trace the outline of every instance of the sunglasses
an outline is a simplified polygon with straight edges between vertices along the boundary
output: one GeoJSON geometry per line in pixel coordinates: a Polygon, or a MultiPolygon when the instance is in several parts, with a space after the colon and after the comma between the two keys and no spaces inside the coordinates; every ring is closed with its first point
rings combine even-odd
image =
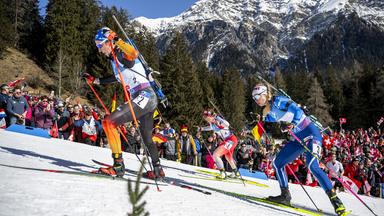
{"type": "Polygon", "coordinates": [[[97,48],[100,49],[102,48],[104,44],[107,40],[105,40],[103,41],[98,44],[96,44],[97,48]]]}
{"type": "Polygon", "coordinates": [[[258,100],[262,97],[261,96],[262,93],[255,95],[252,96],[253,100],[257,101],[258,100]]]}
{"type": "Polygon", "coordinates": [[[17,91],[19,92],[13,92],[16,94],[21,94],[21,92],[17,91]]]}
{"type": "Polygon", "coordinates": [[[42,102],[49,102],[46,100],[42,100],[42,102]]]}

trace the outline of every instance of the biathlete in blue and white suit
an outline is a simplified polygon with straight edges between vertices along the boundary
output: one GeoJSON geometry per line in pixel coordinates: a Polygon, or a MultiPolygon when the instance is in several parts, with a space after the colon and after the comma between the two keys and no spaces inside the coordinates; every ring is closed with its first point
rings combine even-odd
{"type": "MultiPolygon", "coordinates": [[[[287,130],[291,130],[296,136],[305,142],[309,150],[310,150],[320,158],[321,157],[322,143],[322,137],[319,130],[310,119],[298,105],[288,98],[284,96],[272,96],[266,85],[258,84],[253,88],[252,96],[258,106],[264,107],[263,112],[263,117],[266,122],[283,122],[288,123],[287,130]]],[[[273,162],[273,166],[279,183],[281,188],[281,195],[267,198],[271,201],[282,203],[288,205],[290,205],[291,196],[288,187],[288,179],[285,169],[285,165],[291,162],[304,152],[304,148],[298,141],[294,140],[286,144],[277,155],[273,162]]],[[[310,153],[306,151],[306,165],[316,178],[329,197],[337,215],[343,215],[345,212],[345,207],[332,188],[332,185],[329,179],[325,173],[319,166],[318,159],[310,153]]]]}

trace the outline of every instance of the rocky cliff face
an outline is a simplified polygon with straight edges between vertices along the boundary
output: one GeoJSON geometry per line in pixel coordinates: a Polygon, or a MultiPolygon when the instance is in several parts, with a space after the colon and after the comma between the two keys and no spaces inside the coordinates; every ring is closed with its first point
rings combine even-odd
{"type": "Polygon", "coordinates": [[[187,40],[194,58],[204,61],[210,69],[220,73],[228,66],[234,66],[241,69],[243,73],[251,73],[256,70],[263,70],[269,67],[278,66],[287,70],[300,69],[310,70],[324,68],[328,64],[332,64],[337,67],[344,67],[354,60],[364,63],[363,61],[375,59],[375,64],[384,64],[383,52],[384,48],[384,1],[380,0],[202,0],[197,2],[190,8],[178,16],[169,18],[149,19],[142,17],[135,19],[136,23],[144,26],[157,38],[157,45],[163,53],[169,44],[175,31],[182,32],[187,40]]]}

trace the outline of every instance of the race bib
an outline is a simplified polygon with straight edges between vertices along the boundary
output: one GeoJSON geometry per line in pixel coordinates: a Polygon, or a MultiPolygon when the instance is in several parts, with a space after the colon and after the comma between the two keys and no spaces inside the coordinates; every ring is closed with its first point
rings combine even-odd
{"type": "Polygon", "coordinates": [[[144,91],[141,91],[139,95],[131,101],[136,104],[142,109],[144,109],[144,107],[148,104],[150,97],[149,93],[144,91]]]}
{"type": "Polygon", "coordinates": [[[315,140],[313,140],[312,147],[312,152],[318,156],[319,158],[321,157],[322,149],[322,148],[319,142],[315,140]]]}

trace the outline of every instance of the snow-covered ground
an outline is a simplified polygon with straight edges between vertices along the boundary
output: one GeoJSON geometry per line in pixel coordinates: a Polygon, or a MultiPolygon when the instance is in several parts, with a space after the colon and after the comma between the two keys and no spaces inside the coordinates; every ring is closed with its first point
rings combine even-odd
{"type": "MultiPolygon", "coordinates": [[[[23,215],[126,215],[131,211],[131,206],[128,200],[127,182],[101,178],[28,170],[6,167],[2,165],[75,171],[84,170],[89,171],[99,168],[90,159],[111,163],[111,150],[55,139],[47,139],[0,130],[0,215],[14,216],[23,215]]],[[[169,215],[174,216],[181,215],[185,216],[194,215],[229,215],[299,215],[286,209],[282,211],[277,207],[238,198],[212,191],[212,195],[207,195],[194,191],[171,185],[160,186],[162,191],[158,192],[155,186],[151,185],[144,198],[147,202],[146,208],[152,215],[161,216],[169,215]]],[[[200,185],[258,197],[263,197],[279,194],[278,182],[271,180],[265,181],[258,179],[253,179],[270,187],[265,188],[254,185],[246,185],[193,178],[188,178],[180,175],[190,175],[190,171],[195,171],[196,167],[185,165],[170,161],[163,160],[162,162],[167,176],[181,180],[185,183],[196,187],[200,185]]],[[[352,215],[372,215],[355,197],[346,193],[339,193],[340,197],[348,209],[352,211],[352,215]]],[[[327,214],[333,214],[333,209],[324,192],[319,188],[306,187],[315,202],[327,214]]],[[[311,203],[299,185],[291,185],[292,203],[314,209],[311,203]]],[[[361,197],[377,214],[384,215],[384,199],[361,197]]],[[[138,171],[139,163],[133,154],[124,153],[126,168],[138,171]]],[[[131,174],[127,174],[130,178],[135,179],[131,174]]]]}

